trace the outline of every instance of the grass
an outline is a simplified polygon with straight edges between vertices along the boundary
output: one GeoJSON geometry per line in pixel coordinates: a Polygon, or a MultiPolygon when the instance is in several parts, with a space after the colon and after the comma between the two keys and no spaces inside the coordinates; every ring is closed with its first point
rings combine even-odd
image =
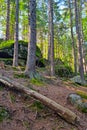
{"type": "Polygon", "coordinates": [[[10,97],[13,104],[15,102],[16,100],[15,94],[14,96],[11,92],[10,95],[10,97]]]}
{"type": "Polygon", "coordinates": [[[19,74],[15,73],[14,76],[14,78],[27,78],[27,76],[23,73],[19,74]]]}
{"type": "Polygon", "coordinates": [[[38,72],[34,73],[31,73],[30,76],[30,83],[31,83],[37,86],[43,86],[45,83],[45,78],[41,76],[38,72]]]}
{"type": "Polygon", "coordinates": [[[36,109],[34,110],[40,111],[44,109],[44,105],[40,102],[38,101],[34,101],[34,102],[31,106],[31,108],[36,109]]]}
{"type": "Polygon", "coordinates": [[[8,119],[9,118],[9,114],[7,110],[3,107],[0,107],[0,121],[1,123],[4,119],[8,119]]]}
{"type": "Polygon", "coordinates": [[[1,91],[5,88],[3,86],[0,86],[0,91],[1,91]]]}
{"type": "Polygon", "coordinates": [[[31,80],[30,78],[30,83],[31,83],[38,86],[43,86],[44,84],[44,82],[39,79],[32,78],[31,80]]]}

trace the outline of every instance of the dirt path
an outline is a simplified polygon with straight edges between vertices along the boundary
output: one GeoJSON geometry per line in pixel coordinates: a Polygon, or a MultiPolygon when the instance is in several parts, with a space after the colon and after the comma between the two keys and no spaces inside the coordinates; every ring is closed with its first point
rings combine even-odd
{"type": "MultiPolygon", "coordinates": [[[[80,112],[74,107],[71,105],[67,103],[67,100],[68,94],[76,92],[74,88],[68,85],[63,83],[61,80],[57,79],[57,80],[50,82],[50,83],[40,87],[41,86],[32,85],[32,89],[34,89],[38,91],[40,93],[52,99],[58,103],[68,108],[77,114],[81,119],[81,125],[75,126],[69,124],[62,119],[55,113],[46,107],[39,103],[34,99],[25,95],[19,93],[15,91],[16,92],[13,92],[5,88],[0,90],[0,107],[3,106],[8,110],[10,117],[11,118],[5,119],[4,118],[3,122],[0,122],[0,130],[87,130],[87,114],[84,114],[80,112]]],[[[3,75],[15,80],[16,81],[28,87],[31,87],[31,84],[29,83],[29,79],[15,78],[14,79],[14,74],[13,70],[10,69],[10,71],[8,70],[0,70],[0,73],[3,75]]]]}

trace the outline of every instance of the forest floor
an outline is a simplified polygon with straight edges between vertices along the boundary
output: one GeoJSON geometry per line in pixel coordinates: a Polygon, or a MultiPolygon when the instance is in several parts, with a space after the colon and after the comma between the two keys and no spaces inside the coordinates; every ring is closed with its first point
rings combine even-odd
{"type": "MultiPolygon", "coordinates": [[[[0,108],[3,108],[2,115],[4,114],[5,116],[8,112],[8,116],[2,120],[0,120],[0,130],[87,130],[87,114],[81,112],[77,110],[78,109],[74,106],[73,106],[67,102],[67,98],[70,93],[75,93],[78,88],[73,84],[71,82],[65,81],[60,80],[62,79],[56,78],[50,79],[49,77],[45,77],[47,78],[47,81],[40,85],[37,85],[33,83],[32,84],[28,78],[18,78],[17,75],[14,74],[20,72],[20,68],[19,70],[15,70],[10,67],[8,67],[4,69],[0,69],[0,74],[1,74],[14,80],[25,86],[35,90],[49,98],[53,100],[67,108],[68,108],[80,117],[80,124],[76,126],[73,125],[68,123],[65,121],[53,111],[42,104],[33,98],[27,96],[22,93],[15,91],[9,90],[8,88],[0,87],[0,108]],[[5,109],[7,112],[4,113],[5,109]]],[[[85,87],[79,87],[79,89],[86,91],[87,91],[87,88],[85,87]]],[[[42,75],[47,76],[47,72],[46,74],[44,70],[43,72],[41,72],[42,75]]]]}

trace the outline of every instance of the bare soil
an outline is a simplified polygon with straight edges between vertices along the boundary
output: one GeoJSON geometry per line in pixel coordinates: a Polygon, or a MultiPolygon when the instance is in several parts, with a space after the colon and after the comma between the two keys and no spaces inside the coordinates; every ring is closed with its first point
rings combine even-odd
{"type": "MultiPolygon", "coordinates": [[[[13,91],[6,87],[0,90],[0,107],[4,107],[9,113],[9,118],[4,119],[1,123],[0,121],[0,130],[87,130],[87,114],[81,112],[74,106],[73,106],[67,102],[67,98],[70,93],[75,93],[75,91],[77,88],[76,86],[71,84],[68,82],[64,82],[58,78],[54,79],[48,79],[49,83],[46,83],[42,86],[38,86],[30,83],[28,78],[15,78],[14,75],[15,72],[10,67],[8,68],[2,69],[0,70],[0,74],[1,74],[10,78],[20,83],[21,84],[25,85],[25,87],[28,87],[33,89],[46,96],[60,104],[74,112],[80,117],[80,124],[78,124],[75,126],[66,122],[59,116],[56,113],[45,106],[41,104],[40,105],[42,106],[39,106],[37,101],[34,98],[30,97],[27,96],[22,93],[18,92],[15,90],[13,91]],[[36,106],[35,104],[36,102],[36,106]]],[[[81,89],[87,91],[87,89],[82,87],[81,88],[81,89]]],[[[17,70],[16,74],[18,72],[17,70]]],[[[19,71],[20,73],[20,70],[19,71]]],[[[80,87],[79,88],[80,90],[80,87]]]]}

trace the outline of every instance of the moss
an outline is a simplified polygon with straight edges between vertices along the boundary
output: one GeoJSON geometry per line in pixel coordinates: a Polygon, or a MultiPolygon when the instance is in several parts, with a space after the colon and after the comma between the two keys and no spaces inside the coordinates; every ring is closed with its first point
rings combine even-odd
{"type": "Polygon", "coordinates": [[[80,90],[76,92],[78,94],[83,98],[87,99],[87,92],[81,91],[80,90]]]}
{"type": "Polygon", "coordinates": [[[13,61],[13,59],[11,58],[0,58],[0,61],[2,61],[7,65],[12,65],[13,61]]]}
{"type": "Polygon", "coordinates": [[[35,85],[40,86],[44,85],[43,81],[42,81],[39,79],[32,78],[30,81],[30,83],[34,84],[35,85]]]}
{"type": "Polygon", "coordinates": [[[14,41],[13,40],[9,40],[7,41],[3,41],[0,45],[0,49],[8,48],[9,47],[14,44],[14,41]]]}

